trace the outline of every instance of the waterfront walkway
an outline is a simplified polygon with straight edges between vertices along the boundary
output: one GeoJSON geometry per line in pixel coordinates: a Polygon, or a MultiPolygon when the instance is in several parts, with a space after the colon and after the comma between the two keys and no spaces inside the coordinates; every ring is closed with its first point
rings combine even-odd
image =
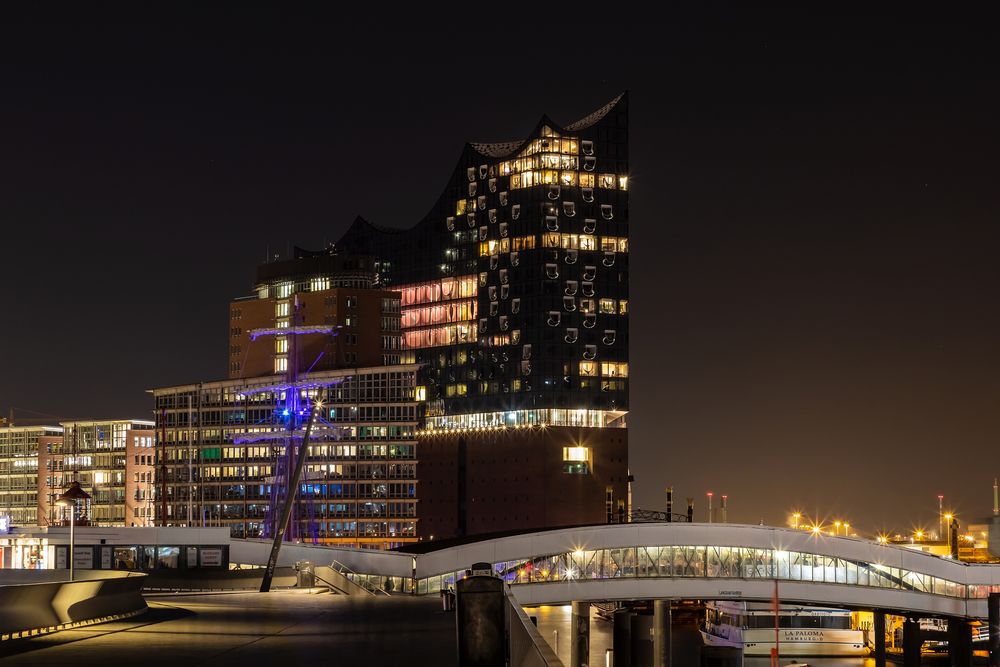
{"type": "Polygon", "coordinates": [[[334,660],[340,665],[363,664],[369,667],[408,664],[453,664],[457,661],[454,614],[441,612],[438,597],[354,597],[296,592],[274,592],[266,594],[254,593],[148,596],[149,612],[132,619],[0,644],[0,660],[6,665],[141,665],[147,667],[194,665],[210,666],[267,664],[291,666],[334,660]]]}

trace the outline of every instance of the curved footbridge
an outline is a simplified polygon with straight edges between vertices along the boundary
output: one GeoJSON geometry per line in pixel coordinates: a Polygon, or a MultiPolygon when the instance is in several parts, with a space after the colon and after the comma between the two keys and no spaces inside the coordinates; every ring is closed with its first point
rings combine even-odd
{"type": "MultiPolygon", "coordinates": [[[[852,538],[817,535],[789,529],[731,524],[633,523],[540,531],[435,548],[433,543],[424,544],[420,553],[381,552],[302,545],[284,545],[280,564],[292,565],[296,560],[336,560],[357,573],[379,577],[415,579],[418,594],[434,593],[453,586],[473,563],[489,562],[495,573],[509,582],[513,594],[523,606],[590,601],[681,599],[770,601],[774,597],[776,581],[782,602],[882,610],[907,615],[986,619],[988,594],[1000,592],[1000,566],[968,564],[901,547],[852,538]]],[[[232,540],[232,562],[259,564],[266,562],[268,543],[249,540],[232,540]]]]}
{"type": "MultiPolygon", "coordinates": [[[[903,665],[919,665],[922,640],[919,617],[948,618],[949,659],[952,665],[972,665],[971,622],[989,619],[991,661],[1000,659],[1000,566],[968,564],[909,549],[860,539],[820,535],[789,529],[732,524],[628,523],[540,531],[457,543],[420,544],[409,553],[379,552],[298,545],[285,546],[281,552],[288,565],[297,560],[336,560],[368,583],[383,581],[422,595],[453,588],[474,563],[489,563],[494,574],[510,584],[509,593],[522,606],[571,603],[574,638],[589,637],[590,602],[652,600],[654,665],[670,664],[670,599],[770,601],[777,595],[783,603],[873,611],[872,647],[876,666],[886,665],[885,628],[887,613],[907,617],[903,627],[903,665]]],[[[266,543],[233,540],[230,553],[234,562],[263,563],[267,556],[266,543]]],[[[584,665],[589,640],[585,638],[579,651],[575,642],[570,665],[584,665]]]]}

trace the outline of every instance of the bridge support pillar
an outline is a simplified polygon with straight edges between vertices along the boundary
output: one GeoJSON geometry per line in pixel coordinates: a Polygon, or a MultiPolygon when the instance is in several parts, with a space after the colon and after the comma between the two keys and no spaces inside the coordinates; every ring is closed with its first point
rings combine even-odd
{"type": "Polygon", "coordinates": [[[653,629],[653,667],[670,667],[671,661],[671,600],[655,599],[653,603],[654,610],[653,629]]]}
{"type": "Polygon", "coordinates": [[[590,602],[573,601],[571,609],[571,654],[570,667],[589,667],[590,651],[590,602]]]}
{"type": "Polygon", "coordinates": [[[948,618],[948,627],[949,663],[952,667],[972,667],[972,641],[971,626],[962,618],[948,618]]]}
{"type": "Polygon", "coordinates": [[[993,592],[988,595],[988,614],[989,632],[988,636],[989,656],[989,661],[988,663],[990,667],[1000,667],[1000,593],[993,592]]]}
{"type": "Polygon", "coordinates": [[[614,667],[631,667],[632,663],[631,656],[631,649],[632,639],[631,635],[632,613],[629,609],[617,609],[613,615],[613,653],[614,667]]]}
{"type": "Polygon", "coordinates": [[[903,626],[903,661],[904,667],[919,667],[921,658],[920,651],[922,640],[920,634],[920,627],[918,621],[912,618],[907,618],[903,626]]]}
{"type": "Polygon", "coordinates": [[[873,617],[874,651],[873,656],[875,663],[875,667],[886,667],[886,615],[884,611],[878,610],[874,610],[873,617]]]}

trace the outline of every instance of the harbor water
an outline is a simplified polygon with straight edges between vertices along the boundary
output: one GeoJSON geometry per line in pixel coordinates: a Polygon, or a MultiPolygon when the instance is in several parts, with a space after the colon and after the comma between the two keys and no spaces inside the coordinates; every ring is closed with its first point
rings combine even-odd
{"type": "MultiPolygon", "coordinates": [[[[564,665],[570,665],[571,611],[568,604],[525,608],[526,614],[537,619],[537,627],[541,635],[555,651],[564,665]]],[[[673,667],[702,667],[702,640],[696,623],[675,617],[671,634],[673,667]]],[[[611,621],[601,617],[592,606],[590,624],[590,667],[609,667],[613,666],[613,629],[611,621]]],[[[811,667],[874,667],[875,661],[871,657],[786,658],[782,657],[779,665],[807,665],[811,667]]],[[[746,667],[770,667],[770,659],[766,657],[736,657],[731,664],[746,667]]],[[[926,655],[922,656],[921,665],[948,665],[947,655],[926,655]]],[[[973,664],[980,664],[981,660],[976,659],[973,664]]]]}

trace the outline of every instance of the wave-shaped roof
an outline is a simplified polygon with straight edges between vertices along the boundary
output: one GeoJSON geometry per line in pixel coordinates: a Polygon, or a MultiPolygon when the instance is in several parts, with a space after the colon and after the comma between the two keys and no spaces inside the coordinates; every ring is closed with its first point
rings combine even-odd
{"type": "MultiPolygon", "coordinates": [[[[603,106],[584,117],[568,125],[560,127],[549,119],[547,115],[544,115],[537,125],[550,124],[562,131],[577,132],[587,129],[600,121],[619,103],[627,93],[623,92],[603,106]]],[[[502,158],[510,156],[517,152],[528,140],[486,143],[480,142],[470,142],[469,146],[478,153],[486,157],[495,158],[502,158]]]]}

